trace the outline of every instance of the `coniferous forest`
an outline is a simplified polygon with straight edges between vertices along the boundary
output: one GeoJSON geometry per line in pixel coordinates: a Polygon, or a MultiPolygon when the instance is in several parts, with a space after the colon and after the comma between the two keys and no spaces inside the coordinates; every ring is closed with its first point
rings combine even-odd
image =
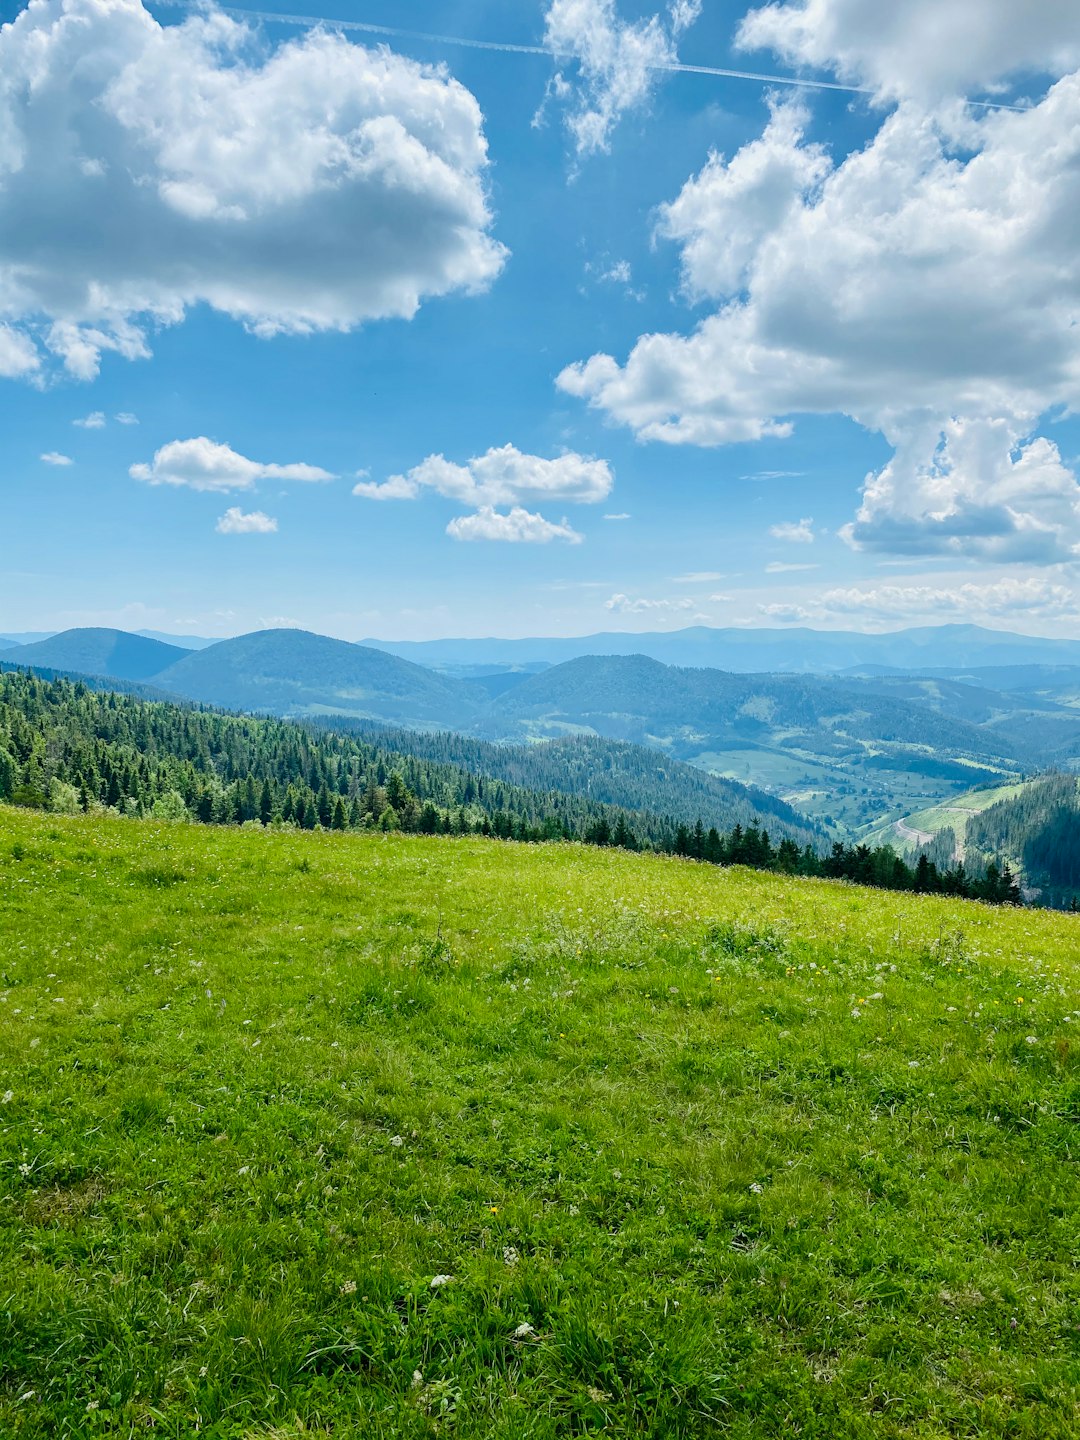
{"type": "MultiPolygon", "coordinates": [[[[1020,890],[1008,865],[989,864],[983,877],[968,877],[962,865],[946,870],[923,855],[911,866],[890,847],[832,845],[737,822],[727,833],[700,815],[694,821],[610,804],[554,788],[535,790],[475,772],[462,763],[431,759],[440,741],[395,730],[369,738],[325,727],[237,716],[88,687],[83,683],[13,672],[0,676],[0,801],[68,814],[106,810],[129,816],[225,825],[258,824],[341,831],[374,829],[432,834],[479,834],[530,843],[568,839],[631,850],[649,849],[717,865],[742,865],[789,874],[843,879],[879,888],[974,898],[997,904],[1020,904],[1020,890]]],[[[475,761],[487,747],[467,748],[455,740],[447,752],[475,761]]]]}

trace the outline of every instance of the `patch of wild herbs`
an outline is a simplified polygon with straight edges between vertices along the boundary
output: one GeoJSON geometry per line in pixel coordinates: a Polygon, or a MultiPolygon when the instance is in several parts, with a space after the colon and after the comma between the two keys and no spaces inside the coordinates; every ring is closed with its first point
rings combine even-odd
{"type": "Polygon", "coordinates": [[[1075,1153],[1080,1106],[1077,919],[876,892],[589,848],[394,836],[302,835],[0,813],[0,1435],[17,1440],[62,1437],[487,1437],[882,1437],[1072,1437],[1080,1432],[1080,1186],[1075,1153]]]}

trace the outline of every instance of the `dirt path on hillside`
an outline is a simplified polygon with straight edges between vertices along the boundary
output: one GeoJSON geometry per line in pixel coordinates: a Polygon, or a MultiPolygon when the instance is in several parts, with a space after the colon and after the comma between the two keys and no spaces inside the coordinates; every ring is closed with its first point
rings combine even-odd
{"type": "Polygon", "coordinates": [[[911,828],[902,820],[897,820],[895,824],[895,829],[899,837],[909,843],[920,845],[928,845],[934,839],[933,835],[911,828]]]}

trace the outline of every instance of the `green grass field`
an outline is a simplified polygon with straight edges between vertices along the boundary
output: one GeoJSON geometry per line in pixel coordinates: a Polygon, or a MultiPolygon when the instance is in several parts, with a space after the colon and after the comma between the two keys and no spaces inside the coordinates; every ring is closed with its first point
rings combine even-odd
{"type": "Polygon", "coordinates": [[[1080,1431],[1080,1029],[1080,921],[569,846],[530,847],[489,841],[287,833],[41,816],[0,808],[0,1436],[7,1437],[509,1437],[980,1437],[1073,1439],[1080,1431]]]}

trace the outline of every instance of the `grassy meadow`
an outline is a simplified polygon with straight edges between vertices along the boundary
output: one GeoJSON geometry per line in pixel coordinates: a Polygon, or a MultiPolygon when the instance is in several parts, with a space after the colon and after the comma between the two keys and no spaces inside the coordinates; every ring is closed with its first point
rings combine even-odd
{"type": "Polygon", "coordinates": [[[291,1440],[297,1437],[750,1437],[1074,1438],[1080,1431],[1080,921],[582,847],[404,836],[305,834],[48,816],[0,808],[0,1436],[12,1440],[100,1436],[291,1440]]]}

